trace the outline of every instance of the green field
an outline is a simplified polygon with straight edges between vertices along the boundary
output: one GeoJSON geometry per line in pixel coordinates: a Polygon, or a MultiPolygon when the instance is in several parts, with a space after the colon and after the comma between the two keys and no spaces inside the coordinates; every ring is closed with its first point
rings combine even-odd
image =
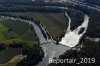
{"type": "Polygon", "coordinates": [[[40,13],[26,12],[5,12],[5,14],[9,14],[19,16],[24,16],[31,17],[35,19],[40,20],[41,23],[45,26],[52,37],[56,37],[60,35],[65,29],[65,26],[67,26],[66,22],[67,20],[64,15],[63,13],[40,13]]]}
{"type": "Polygon", "coordinates": [[[25,23],[19,22],[21,21],[16,21],[8,19],[4,21],[1,21],[1,23],[9,29],[10,29],[20,36],[22,36],[26,31],[27,33],[28,28],[29,30],[29,25],[25,23]]]}
{"type": "Polygon", "coordinates": [[[20,38],[23,40],[29,41],[32,40],[30,41],[36,40],[34,39],[35,37],[34,31],[30,30],[29,30],[20,38]]]}
{"type": "Polygon", "coordinates": [[[0,18],[0,42],[8,43],[9,45],[10,42],[17,41],[15,42],[24,41],[22,42],[26,41],[30,42],[28,41],[31,41],[31,45],[33,41],[33,44],[37,42],[36,40],[36,34],[34,30],[34,28],[30,30],[30,26],[26,23],[23,23],[19,21],[16,21],[8,19],[4,19],[0,18]],[[36,42],[34,42],[35,40],[36,42]]]}
{"type": "MultiPolygon", "coordinates": [[[[0,23],[0,40],[6,40],[6,38],[3,34],[2,32],[7,30],[7,28],[0,23]]],[[[2,20],[1,18],[0,21],[2,20]]]]}

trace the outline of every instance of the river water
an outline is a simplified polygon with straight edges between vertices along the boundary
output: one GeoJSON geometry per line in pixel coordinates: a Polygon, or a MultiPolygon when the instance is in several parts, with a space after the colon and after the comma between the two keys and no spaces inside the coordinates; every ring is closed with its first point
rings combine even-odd
{"type": "Polygon", "coordinates": [[[67,28],[64,36],[59,43],[66,46],[73,47],[77,45],[82,37],[86,32],[88,27],[89,19],[88,15],[84,15],[84,22],[74,30],[73,31],[70,29],[71,25],[71,19],[68,15],[67,13],[64,14],[68,17],[69,21],[68,28],[67,28]],[[79,32],[83,29],[84,29],[81,33],[79,32]]]}

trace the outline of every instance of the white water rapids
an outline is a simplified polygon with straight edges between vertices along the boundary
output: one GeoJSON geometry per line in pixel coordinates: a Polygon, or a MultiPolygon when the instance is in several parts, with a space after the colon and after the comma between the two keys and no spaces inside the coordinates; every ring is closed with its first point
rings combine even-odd
{"type": "Polygon", "coordinates": [[[88,27],[89,17],[86,15],[84,15],[84,22],[74,30],[72,32],[70,28],[71,28],[71,19],[66,12],[65,14],[68,18],[69,21],[67,30],[66,31],[64,36],[59,43],[66,46],[73,47],[78,44],[82,36],[85,34],[88,27]],[[84,31],[80,34],[79,35],[79,31],[83,28],[84,28],[84,31]]]}

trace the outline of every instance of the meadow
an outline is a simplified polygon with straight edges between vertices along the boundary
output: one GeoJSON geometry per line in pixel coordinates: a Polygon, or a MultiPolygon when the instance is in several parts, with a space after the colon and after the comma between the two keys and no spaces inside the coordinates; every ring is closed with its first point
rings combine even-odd
{"type": "Polygon", "coordinates": [[[30,26],[26,23],[23,23],[19,21],[16,21],[8,19],[0,19],[0,41],[5,40],[16,39],[25,40],[29,41],[27,40],[31,41],[35,39],[35,36],[33,35],[36,35],[34,30],[30,30],[30,26]]]}
{"type": "MultiPolygon", "coordinates": [[[[3,34],[2,32],[7,30],[7,28],[0,23],[0,35],[0,40],[5,40],[6,38],[3,34]]],[[[0,22],[3,20],[4,19],[0,19],[0,22]]]]}

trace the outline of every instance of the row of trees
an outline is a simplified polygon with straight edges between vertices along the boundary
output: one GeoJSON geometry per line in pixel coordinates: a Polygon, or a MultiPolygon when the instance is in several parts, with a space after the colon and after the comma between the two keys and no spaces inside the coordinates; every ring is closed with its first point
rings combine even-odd
{"type": "Polygon", "coordinates": [[[25,1],[21,1],[23,2],[18,1],[20,2],[12,1],[3,1],[5,2],[0,1],[0,6],[1,4],[0,8],[0,12],[24,12],[28,11],[35,12],[61,12],[60,9],[56,8],[47,7],[45,6],[49,6],[62,7],[66,7],[66,5],[61,3],[52,3],[38,2],[33,2],[31,1],[27,2],[27,0],[25,1]],[[24,6],[23,7],[23,5],[24,5],[24,6]]]}
{"type": "Polygon", "coordinates": [[[20,6],[16,7],[0,7],[0,12],[48,12],[46,13],[53,12],[58,13],[62,12],[62,9],[56,8],[46,7],[38,6],[32,7],[34,6],[27,6],[29,7],[25,6],[27,7],[23,6],[25,7],[22,6],[18,7],[20,6]]]}
{"type": "Polygon", "coordinates": [[[26,5],[39,6],[55,6],[66,7],[66,4],[62,3],[55,2],[57,3],[50,2],[46,2],[42,1],[42,2],[39,0],[38,1],[36,0],[35,2],[31,0],[20,0],[22,1],[18,0],[5,0],[7,1],[3,0],[0,0],[0,4],[3,5],[26,5]]]}

